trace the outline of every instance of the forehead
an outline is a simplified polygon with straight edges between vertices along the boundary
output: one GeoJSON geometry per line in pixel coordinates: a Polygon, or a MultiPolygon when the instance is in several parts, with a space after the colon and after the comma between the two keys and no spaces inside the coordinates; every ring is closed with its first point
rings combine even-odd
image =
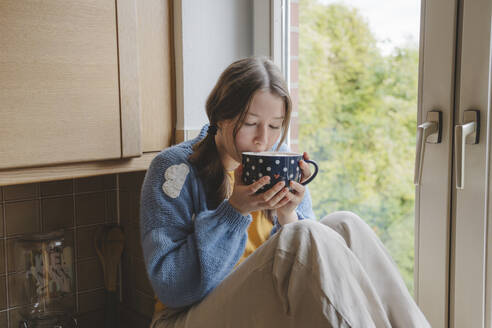
{"type": "Polygon", "coordinates": [[[283,118],[285,114],[285,106],[283,98],[279,96],[275,95],[268,91],[258,91],[254,95],[249,108],[247,115],[255,117],[268,118],[283,118]]]}

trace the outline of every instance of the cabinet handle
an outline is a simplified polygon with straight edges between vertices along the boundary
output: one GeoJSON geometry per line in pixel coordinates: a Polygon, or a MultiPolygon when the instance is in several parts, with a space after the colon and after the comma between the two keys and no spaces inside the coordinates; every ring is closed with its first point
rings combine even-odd
{"type": "Polygon", "coordinates": [[[414,184],[418,186],[421,182],[421,180],[425,149],[425,143],[441,143],[442,127],[442,111],[428,111],[427,114],[427,121],[417,127],[417,137],[416,154],[415,161],[414,184]]]}
{"type": "Polygon", "coordinates": [[[464,189],[465,175],[465,154],[466,144],[479,144],[480,116],[478,110],[466,110],[463,114],[463,124],[455,126],[455,142],[456,174],[456,189],[464,189]]]}

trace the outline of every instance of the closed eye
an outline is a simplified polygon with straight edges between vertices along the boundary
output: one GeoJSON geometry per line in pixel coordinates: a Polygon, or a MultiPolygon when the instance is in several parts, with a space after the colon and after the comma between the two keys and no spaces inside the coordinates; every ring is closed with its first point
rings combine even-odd
{"type": "MultiPolygon", "coordinates": [[[[282,127],[280,126],[269,125],[270,128],[273,129],[279,129],[282,127]]],[[[254,126],[257,124],[255,123],[249,123],[245,122],[244,125],[247,126],[254,126]]]]}

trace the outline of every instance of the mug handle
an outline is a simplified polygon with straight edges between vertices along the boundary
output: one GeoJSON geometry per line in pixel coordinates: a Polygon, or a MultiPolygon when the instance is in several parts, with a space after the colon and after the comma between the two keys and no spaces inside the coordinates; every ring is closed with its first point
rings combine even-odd
{"type": "Polygon", "coordinates": [[[316,176],[318,172],[318,166],[316,162],[312,160],[310,160],[302,159],[307,163],[309,163],[314,165],[315,169],[314,173],[305,181],[300,184],[305,185],[306,185],[312,181],[316,176]]]}

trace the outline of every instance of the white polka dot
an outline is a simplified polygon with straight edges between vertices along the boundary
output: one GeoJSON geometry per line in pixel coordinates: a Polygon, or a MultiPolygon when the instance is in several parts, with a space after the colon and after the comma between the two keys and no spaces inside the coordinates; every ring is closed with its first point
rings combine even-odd
{"type": "Polygon", "coordinates": [[[278,160],[275,161],[276,164],[280,164],[280,161],[278,160]]]}
{"type": "Polygon", "coordinates": [[[253,170],[255,170],[255,166],[253,164],[252,169],[253,170]]]}
{"type": "Polygon", "coordinates": [[[249,157],[247,157],[246,160],[248,163],[250,161],[249,157]]]}
{"type": "Polygon", "coordinates": [[[259,172],[258,177],[262,177],[263,175],[264,174],[260,173],[259,172]]]}
{"type": "Polygon", "coordinates": [[[267,167],[266,169],[267,171],[271,171],[271,167],[267,167]]]}
{"type": "Polygon", "coordinates": [[[263,160],[261,159],[259,159],[259,163],[263,163],[263,160]]]}
{"type": "Polygon", "coordinates": [[[290,174],[290,179],[294,178],[293,177],[293,174],[290,174]]]}
{"type": "Polygon", "coordinates": [[[248,172],[246,172],[246,175],[249,176],[251,174],[248,172]]]}
{"type": "Polygon", "coordinates": [[[299,167],[296,167],[296,170],[299,171],[299,167]]]}
{"type": "Polygon", "coordinates": [[[294,160],[291,160],[291,164],[294,164],[294,160]]]}
{"type": "Polygon", "coordinates": [[[287,172],[287,168],[285,166],[283,169],[284,172],[287,172]]]}

